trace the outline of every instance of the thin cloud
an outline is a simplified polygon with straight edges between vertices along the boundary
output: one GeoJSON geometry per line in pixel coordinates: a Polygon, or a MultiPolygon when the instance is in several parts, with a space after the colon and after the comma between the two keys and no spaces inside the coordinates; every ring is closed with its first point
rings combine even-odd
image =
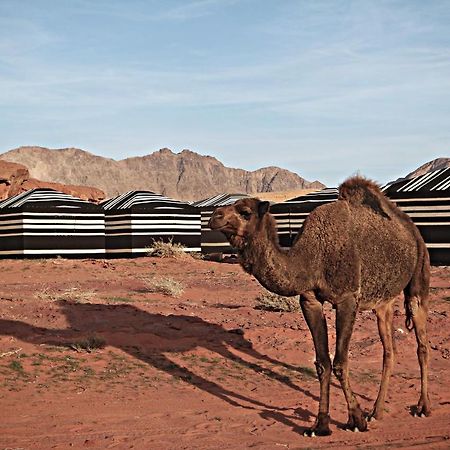
{"type": "Polygon", "coordinates": [[[204,0],[169,2],[164,2],[159,4],[155,2],[136,1],[132,2],[102,1],[75,0],[69,7],[75,14],[82,15],[95,15],[110,16],[130,21],[141,22],[159,22],[170,21],[181,22],[201,18],[212,15],[221,8],[235,4],[239,0],[204,0]]]}
{"type": "Polygon", "coordinates": [[[384,160],[393,164],[392,173],[403,161],[388,154],[409,151],[412,159],[431,154],[439,147],[448,153],[450,110],[450,39],[447,26],[450,21],[450,4],[433,0],[431,4],[412,1],[388,2],[355,1],[269,2],[218,0],[132,2],[75,0],[44,7],[47,2],[25,2],[19,14],[13,7],[15,3],[4,0],[0,5],[0,105],[2,116],[1,132],[5,142],[39,139],[39,144],[73,138],[83,135],[99,149],[102,141],[114,152],[126,152],[150,142],[163,143],[221,152],[234,164],[281,165],[315,168],[337,175],[347,158],[355,160],[360,168],[377,165],[371,153],[384,155],[384,160]],[[278,148],[270,161],[270,150],[278,148]]]}

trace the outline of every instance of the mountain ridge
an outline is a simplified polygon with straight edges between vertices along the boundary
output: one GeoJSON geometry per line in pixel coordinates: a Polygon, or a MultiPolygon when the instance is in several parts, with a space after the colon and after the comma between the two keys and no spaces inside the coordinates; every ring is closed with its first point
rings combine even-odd
{"type": "Polygon", "coordinates": [[[227,167],[215,157],[207,155],[203,156],[186,148],[177,154],[167,148],[142,156],[134,156],[118,160],[97,155],[85,150],[72,147],[57,149],[35,146],[23,146],[0,154],[0,159],[24,165],[28,168],[31,177],[63,184],[93,186],[104,191],[108,198],[130,190],[150,190],[171,197],[183,200],[198,200],[223,192],[238,192],[252,194],[259,192],[268,192],[310,188],[319,189],[325,186],[318,181],[310,182],[291,171],[273,166],[262,168],[252,171],[227,167]]]}
{"type": "Polygon", "coordinates": [[[408,174],[405,178],[411,178],[422,175],[428,172],[450,167],[450,158],[441,157],[427,162],[408,174]]]}

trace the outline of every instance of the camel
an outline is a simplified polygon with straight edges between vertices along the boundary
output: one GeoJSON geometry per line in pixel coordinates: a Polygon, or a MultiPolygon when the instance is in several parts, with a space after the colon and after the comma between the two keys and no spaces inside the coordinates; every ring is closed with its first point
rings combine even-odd
{"type": "Polygon", "coordinates": [[[320,385],[319,411],[314,426],[304,432],[304,436],[324,436],[330,434],[329,398],[331,371],[337,377],[345,396],[348,409],[348,421],[345,428],[354,431],[367,431],[367,421],[382,418],[386,393],[394,361],[393,338],[393,306],[395,297],[403,291],[407,329],[415,330],[421,377],[421,393],[414,415],[429,416],[431,412],[428,394],[428,349],[426,328],[430,271],[428,252],[419,231],[408,216],[387,199],[375,183],[357,175],[340,184],[338,200],[315,209],[306,219],[291,248],[286,251],[279,246],[274,217],[268,212],[270,203],[253,198],[240,199],[232,205],[216,208],[209,223],[211,229],[223,232],[233,247],[238,250],[243,268],[252,275],[268,290],[283,296],[300,296],[300,306],[313,338],[316,357],[315,365],[320,385]],[[364,414],[351,388],[349,378],[348,351],[357,311],[371,309],[376,313],[379,333],[383,347],[382,378],[377,398],[371,412],[364,414]],[[323,312],[324,301],[330,302],[336,311],[336,348],[333,364],[330,359],[326,321],[323,312]]]}

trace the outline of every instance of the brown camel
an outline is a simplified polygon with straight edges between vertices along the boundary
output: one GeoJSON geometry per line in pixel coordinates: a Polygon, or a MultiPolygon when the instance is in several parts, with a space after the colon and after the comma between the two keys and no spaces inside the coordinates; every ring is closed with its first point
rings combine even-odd
{"type": "Polygon", "coordinates": [[[371,308],[376,312],[379,332],[383,346],[383,364],[381,385],[373,409],[368,416],[369,420],[382,418],[390,374],[393,367],[393,305],[395,297],[403,291],[405,296],[406,324],[408,329],[414,328],[418,346],[417,352],[421,371],[421,395],[414,415],[427,416],[431,413],[427,387],[428,371],[428,350],[426,329],[429,282],[429,257],[424,241],[411,219],[384,196],[376,184],[361,177],[352,177],[339,187],[339,197],[336,202],[321,206],[314,210],[305,221],[291,249],[287,252],[279,247],[274,217],[268,213],[269,203],[252,198],[238,200],[234,205],[217,208],[210,220],[210,228],[224,232],[233,247],[238,249],[244,269],[255,276],[262,285],[272,292],[285,296],[300,295],[300,305],[312,335],[316,354],[316,367],[320,385],[320,399],[318,416],[315,425],[304,433],[308,436],[332,434],[329,427],[329,390],[332,369],[340,383],[347,401],[349,418],[346,427],[353,431],[366,431],[367,421],[350,387],[348,363],[348,350],[357,311],[371,308]],[[323,312],[324,301],[331,302],[336,311],[336,347],[333,365],[330,361],[326,321],[323,312]]]}

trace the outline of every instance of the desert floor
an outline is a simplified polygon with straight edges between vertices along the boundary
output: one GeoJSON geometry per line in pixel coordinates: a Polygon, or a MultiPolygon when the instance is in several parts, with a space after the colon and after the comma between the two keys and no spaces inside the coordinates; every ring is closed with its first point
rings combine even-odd
{"type": "MultiPolygon", "coordinates": [[[[396,364],[390,387],[384,420],[370,423],[368,433],[352,433],[340,429],[346,421],[346,402],[334,378],[331,390],[332,436],[323,438],[305,438],[302,431],[313,423],[318,406],[318,383],[315,378],[313,344],[300,312],[272,312],[254,308],[262,287],[236,264],[207,262],[189,257],[181,259],[146,258],[105,260],[0,260],[1,283],[0,288],[0,449],[19,449],[208,449],[419,448],[450,449],[450,268],[433,268],[429,324],[431,352],[430,394],[434,410],[430,418],[414,418],[409,410],[418,401],[420,380],[414,333],[405,332],[402,299],[397,300],[395,318],[396,364]],[[155,292],[153,286],[166,276],[183,284],[184,291],[178,298],[155,292]]],[[[358,316],[351,347],[351,374],[353,387],[363,408],[369,410],[375,398],[380,377],[382,353],[374,313],[362,312],[358,316]]],[[[327,305],[326,312],[329,323],[330,345],[334,344],[334,311],[327,305]]]]}

